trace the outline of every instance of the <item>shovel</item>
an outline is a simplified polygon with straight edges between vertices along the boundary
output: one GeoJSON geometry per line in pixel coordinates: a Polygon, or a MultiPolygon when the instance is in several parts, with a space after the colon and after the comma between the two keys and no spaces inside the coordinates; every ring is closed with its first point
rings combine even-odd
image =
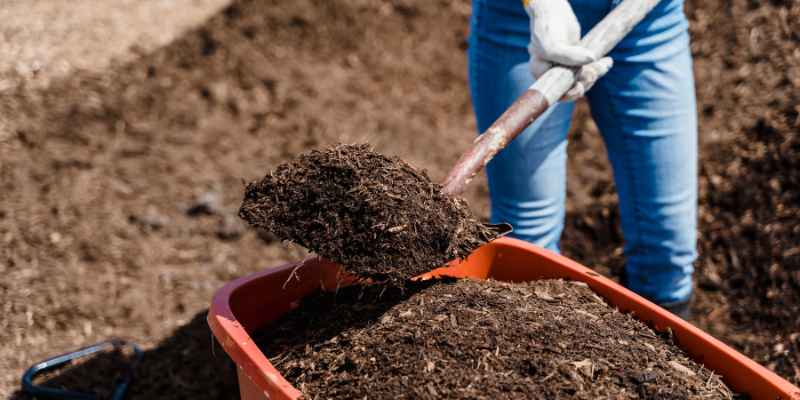
{"type": "MultiPolygon", "coordinates": [[[[443,185],[442,193],[452,196],[460,195],[472,179],[502,149],[561,98],[575,82],[578,69],[560,66],[554,66],[545,73],[514,102],[472,145],[459,159],[449,173],[443,185]]],[[[606,54],[624,38],[653,8],[660,0],[624,0],[601,21],[580,41],[580,45],[595,53],[598,59],[606,54]]]]}

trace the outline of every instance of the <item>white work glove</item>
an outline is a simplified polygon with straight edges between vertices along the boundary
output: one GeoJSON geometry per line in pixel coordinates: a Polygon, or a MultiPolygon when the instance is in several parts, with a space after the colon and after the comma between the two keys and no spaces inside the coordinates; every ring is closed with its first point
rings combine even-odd
{"type": "Polygon", "coordinates": [[[593,52],[579,45],[580,37],[580,25],[570,5],[567,0],[523,0],[524,6],[530,18],[531,30],[531,41],[529,47],[531,73],[537,79],[555,64],[576,67],[581,67],[577,74],[576,83],[567,92],[564,96],[563,100],[574,100],[583,96],[599,78],[606,74],[614,63],[610,57],[605,57],[598,60],[593,52]]]}

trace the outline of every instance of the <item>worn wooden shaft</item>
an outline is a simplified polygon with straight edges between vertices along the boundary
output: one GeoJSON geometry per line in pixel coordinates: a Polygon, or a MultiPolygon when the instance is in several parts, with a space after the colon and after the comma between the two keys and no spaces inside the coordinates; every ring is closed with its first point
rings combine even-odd
{"type": "MultiPolygon", "coordinates": [[[[527,127],[560,99],[575,83],[577,69],[555,66],[547,71],[510,106],[473,144],[460,158],[450,172],[444,182],[442,192],[449,195],[459,195],[479,171],[484,168],[492,158],[527,127]]],[[[625,0],[615,8],[586,35],[581,40],[581,45],[592,51],[599,58],[611,51],[647,14],[660,0],[625,0]]]]}

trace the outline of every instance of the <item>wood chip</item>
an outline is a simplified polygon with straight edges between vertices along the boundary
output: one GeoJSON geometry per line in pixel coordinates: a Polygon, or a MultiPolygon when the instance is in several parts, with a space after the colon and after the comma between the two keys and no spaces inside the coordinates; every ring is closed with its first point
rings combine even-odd
{"type": "Polygon", "coordinates": [[[540,299],[545,300],[543,301],[553,302],[557,300],[544,289],[542,288],[536,288],[534,291],[534,295],[540,299]]]}
{"type": "Polygon", "coordinates": [[[673,360],[668,362],[670,366],[674,369],[687,376],[694,376],[697,374],[696,373],[687,367],[680,363],[676,361],[673,360]]]}
{"type": "Polygon", "coordinates": [[[572,363],[575,368],[582,374],[587,377],[591,379],[593,374],[594,368],[594,363],[589,359],[583,359],[585,360],[574,362],[572,363]]]}
{"type": "Polygon", "coordinates": [[[434,362],[430,361],[430,360],[426,362],[426,365],[424,369],[426,373],[427,372],[429,373],[431,372],[436,368],[434,362]]]}
{"type": "Polygon", "coordinates": [[[593,320],[598,319],[599,317],[593,314],[583,310],[574,310],[574,311],[576,314],[585,316],[593,320]]]}

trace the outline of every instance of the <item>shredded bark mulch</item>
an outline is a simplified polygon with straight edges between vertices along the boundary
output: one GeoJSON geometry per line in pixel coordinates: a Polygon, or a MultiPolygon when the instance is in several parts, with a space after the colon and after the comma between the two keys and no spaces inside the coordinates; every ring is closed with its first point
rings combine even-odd
{"type": "MultiPolygon", "coordinates": [[[[37,67],[15,59],[4,64],[30,70],[24,78],[4,69],[0,76],[0,176],[0,302],[7,308],[0,325],[0,375],[0,399],[18,390],[22,371],[39,360],[113,335],[133,339],[148,351],[131,388],[130,398],[238,399],[235,373],[222,375],[213,361],[227,357],[218,346],[213,359],[204,309],[215,290],[236,277],[300,257],[295,250],[254,229],[230,235],[225,224],[241,205],[241,178],[251,181],[261,178],[263,165],[276,165],[312,148],[367,139],[378,151],[399,156],[441,177],[473,138],[474,124],[467,84],[466,43],[470,1],[295,1],[215,0],[169,2],[162,21],[177,29],[153,29],[141,19],[101,18],[89,1],[39,0],[36,7],[0,0],[0,9],[20,9],[16,22],[0,26],[12,48],[40,49],[56,42],[53,52],[20,54],[28,60],[39,59],[37,67]],[[136,54],[109,68],[95,56],[108,49],[87,48],[87,41],[52,40],[45,32],[105,38],[111,47],[122,47],[117,34],[144,39],[129,48],[136,54]],[[217,214],[186,212],[208,190],[220,193],[217,214]],[[182,33],[164,47],[152,48],[146,31],[182,33]],[[61,79],[51,76],[76,54],[95,72],[70,68],[61,79]],[[214,4],[222,7],[203,22],[193,17],[214,4]],[[42,27],[43,15],[61,15],[52,10],[70,12],[42,27]],[[193,12],[174,12],[186,3],[198,3],[193,12]]],[[[800,152],[800,68],[796,51],[800,38],[800,1],[686,1],[691,32],[700,126],[699,253],[693,323],[794,383],[800,384],[800,152]]],[[[565,255],[604,274],[625,264],[617,198],[601,135],[590,121],[588,107],[580,102],[570,132],[567,218],[561,247],[565,255]]],[[[489,216],[486,180],[478,177],[465,196],[479,217],[489,216]]],[[[112,15],[152,8],[144,2],[103,2],[112,15]]],[[[98,370],[107,372],[95,387],[105,389],[114,374],[104,369],[78,368],[80,381],[92,382],[98,370]]]]}
{"type": "Polygon", "coordinates": [[[418,170],[396,157],[388,157],[372,151],[368,145],[338,145],[324,150],[313,150],[279,166],[262,179],[247,186],[239,215],[253,226],[269,230],[282,239],[302,245],[323,257],[346,266],[348,270],[358,275],[385,278],[396,284],[457,258],[462,258],[482,244],[496,237],[496,232],[477,221],[463,200],[442,194],[440,185],[432,182],[425,172],[418,170]]]}
{"type": "Polygon", "coordinates": [[[405,290],[376,285],[346,287],[335,293],[321,292],[305,300],[299,307],[259,334],[259,345],[282,374],[311,399],[346,398],[468,398],[472,399],[555,398],[731,399],[732,394],[716,375],[692,361],[666,337],[660,337],[641,322],[610,307],[584,284],[555,280],[516,284],[488,281],[415,282],[405,290]]]}

